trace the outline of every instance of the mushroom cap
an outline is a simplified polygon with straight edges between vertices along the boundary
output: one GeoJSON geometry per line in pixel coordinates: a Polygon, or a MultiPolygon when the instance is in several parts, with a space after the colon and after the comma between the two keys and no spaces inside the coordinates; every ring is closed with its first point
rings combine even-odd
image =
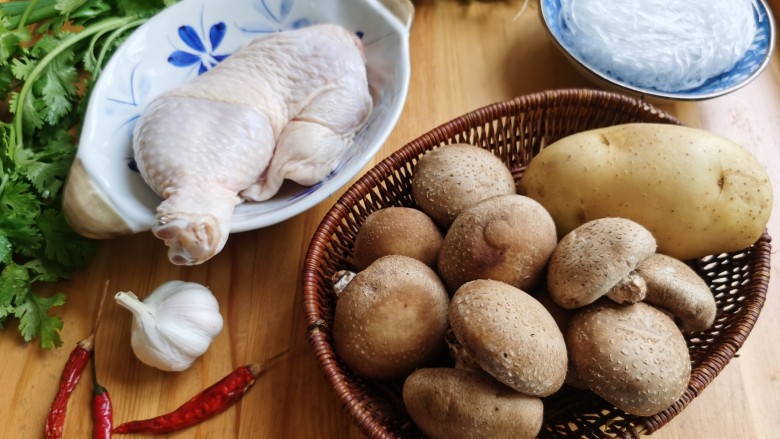
{"type": "Polygon", "coordinates": [[[353,248],[353,256],[356,268],[362,270],[369,266],[372,262],[382,256],[397,254],[408,256],[419,260],[431,267],[435,267],[443,238],[442,234],[432,219],[423,212],[417,209],[406,207],[388,207],[375,211],[366,217],[357,234],[353,248]]]}
{"type": "Polygon", "coordinates": [[[440,226],[447,228],[462,211],[482,200],[495,195],[516,193],[515,182],[510,171],[503,161],[488,150],[469,144],[451,144],[429,151],[421,157],[415,166],[412,184],[412,194],[420,209],[429,215],[440,226]]]}
{"type": "Polygon", "coordinates": [[[564,338],[554,319],[541,303],[523,291],[505,283],[493,280],[481,279],[469,282],[460,287],[451,300],[449,317],[452,333],[459,346],[458,350],[463,352],[483,370],[504,384],[524,394],[535,396],[548,396],[560,388],[563,384],[567,369],[567,353],[564,338]]]}
{"type": "Polygon", "coordinates": [[[624,297],[634,303],[644,298],[644,281],[633,273],[638,265],[656,252],[656,242],[652,233],[636,222],[622,218],[601,218],[586,223],[573,230],[563,237],[553,252],[547,270],[547,283],[550,295],[560,306],[570,309],[582,307],[613,291],[630,291],[632,297],[624,297]]]}
{"type": "Polygon", "coordinates": [[[484,200],[463,211],[455,220],[445,236],[439,254],[438,271],[449,291],[453,292],[466,282],[477,279],[492,279],[504,282],[526,291],[531,289],[543,278],[546,265],[557,243],[557,236],[554,220],[541,204],[530,198],[515,194],[495,196],[484,200]]]}
{"type": "Polygon", "coordinates": [[[708,285],[690,266],[675,258],[662,254],[655,254],[639,265],[636,272],[645,280],[647,287],[645,302],[655,305],[671,313],[681,322],[683,329],[690,331],[702,331],[712,326],[716,316],[717,308],[714,296],[708,285]]]}
{"type": "Polygon", "coordinates": [[[338,297],[333,321],[333,339],[334,349],[341,359],[353,372],[369,379],[386,380],[404,377],[416,368],[432,363],[446,352],[445,336],[447,329],[447,317],[449,298],[447,291],[433,270],[418,260],[403,255],[389,255],[380,258],[355,276],[338,297]]]}
{"type": "Polygon", "coordinates": [[[607,300],[602,300],[578,312],[570,321],[566,337],[570,358],[579,378],[595,393],[627,413],[643,416],[653,415],[671,406],[684,392],[690,379],[691,363],[686,341],[672,319],[659,309],[644,303],[619,305],[607,300]]]}
{"type": "MultiPolygon", "coordinates": [[[[555,303],[547,293],[535,294],[533,297],[540,302],[551,315],[564,336],[567,333],[569,322],[574,315],[576,311],[564,308],[555,303]]],[[[580,389],[587,389],[587,385],[584,384],[575,371],[571,360],[569,357],[567,371],[564,383],[570,386],[580,389]]]]}
{"type": "Polygon", "coordinates": [[[540,429],[543,419],[543,404],[539,398],[521,394],[503,385],[484,373],[451,368],[432,368],[430,369],[419,369],[408,376],[403,385],[403,398],[405,406],[412,419],[424,434],[431,439],[472,438],[510,438],[514,439],[535,438],[540,429]]]}

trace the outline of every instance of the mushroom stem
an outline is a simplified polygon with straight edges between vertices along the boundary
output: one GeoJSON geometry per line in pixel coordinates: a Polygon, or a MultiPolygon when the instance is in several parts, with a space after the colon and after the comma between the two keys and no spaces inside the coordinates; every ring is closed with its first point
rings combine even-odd
{"type": "Polygon", "coordinates": [[[468,370],[475,371],[482,370],[476,361],[467,350],[463,349],[460,343],[450,327],[445,336],[445,340],[451,357],[455,362],[455,368],[463,370],[468,370]]]}
{"type": "Polygon", "coordinates": [[[356,273],[352,272],[348,270],[339,270],[333,274],[331,278],[333,285],[333,289],[337,299],[347,286],[355,277],[356,273]]]}
{"type": "Polygon", "coordinates": [[[636,303],[641,301],[646,297],[647,287],[645,280],[640,276],[634,272],[631,272],[617,284],[609,290],[606,296],[618,304],[632,303],[636,303]]]}

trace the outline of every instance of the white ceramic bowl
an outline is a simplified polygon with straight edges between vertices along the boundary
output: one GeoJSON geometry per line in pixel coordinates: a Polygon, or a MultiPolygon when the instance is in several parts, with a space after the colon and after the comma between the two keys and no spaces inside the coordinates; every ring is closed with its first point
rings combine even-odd
{"type": "Polygon", "coordinates": [[[268,201],[241,204],[236,209],[230,231],[237,232],[259,228],[280,222],[311,208],[341,188],[365,166],[384,143],[397,122],[406,98],[410,74],[408,39],[413,10],[408,0],[183,0],[153,17],[133,33],[114,54],[101,74],[90,98],[77,153],[64,193],[64,209],[72,228],[88,237],[103,238],[148,230],[153,224],[155,209],[161,200],[144,182],[134,166],[131,141],[135,122],[148,103],[160,93],[204,72],[249,41],[264,33],[283,31],[318,23],[337,23],[353,31],[364,41],[370,87],[374,101],[374,109],[366,124],[356,135],[353,147],[328,177],[312,187],[304,187],[286,182],[278,194],[268,201]]]}
{"type": "Polygon", "coordinates": [[[558,18],[561,5],[560,0],[540,0],[540,12],[544,26],[556,45],[576,68],[596,84],[605,88],[643,98],[647,97],[656,100],[696,101],[714,98],[734,91],[746,85],[761,73],[768,64],[774,49],[775,33],[775,25],[772,12],[764,0],[755,1],[754,17],[757,25],[757,33],[750,48],[731,70],[711,78],[696,88],[674,92],[668,92],[634,85],[621,80],[611,72],[597,69],[573,51],[562,36],[561,25],[558,18]]]}

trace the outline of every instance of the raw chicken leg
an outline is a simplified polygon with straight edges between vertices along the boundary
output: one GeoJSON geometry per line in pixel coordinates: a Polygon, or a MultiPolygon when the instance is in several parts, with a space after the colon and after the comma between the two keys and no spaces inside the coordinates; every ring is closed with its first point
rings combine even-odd
{"type": "MultiPolygon", "coordinates": [[[[362,122],[355,115],[367,116],[366,109],[370,112],[371,104],[370,97],[366,96],[367,101],[356,99],[353,90],[368,87],[357,82],[343,87],[326,87],[286,126],[277,140],[277,144],[270,165],[256,184],[243,191],[241,195],[247,199],[261,201],[268,199],[278,192],[285,178],[306,186],[314,184],[324,179],[335,167],[352,142],[356,127],[362,122]]],[[[356,81],[356,74],[343,78],[348,81],[356,81]]]]}
{"type": "Polygon", "coordinates": [[[254,182],[271,160],[274,144],[274,136],[267,118],[260,113],[235,105],[199,99],[165,96],[151,102],[135,132],[135,155],[139,170],[144,179],[164,200],[158,207],[152,232],[169,246],[169,259],[177,265],[189,265],[205,261],[222,249],[229,235],[231,218],[236,205],[242,202],[237,193],[254,182]]]}
{"type": "Polygon", "coordinates": [[[258,38],[211,70],[178,88],[163,93],[150,104],[135,128],[133,147],[141,176],[164,200],[158,207],[152,232],[168,244],[170,262],[181,265],[199,264],[214,256],[223,248],[228,236],[235,206],[247,199],[257,201],[273,197],[286,177],[308,186],[318,182],[330,172],[349,146],[355,133],[365,121],[372,109],[361,42],[347,30],[335,25],[319,25],[294,31],[281,32],[258,38]]]}

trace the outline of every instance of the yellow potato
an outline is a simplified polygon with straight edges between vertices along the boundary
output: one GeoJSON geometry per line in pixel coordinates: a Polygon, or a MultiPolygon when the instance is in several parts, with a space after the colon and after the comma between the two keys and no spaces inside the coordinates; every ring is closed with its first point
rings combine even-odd
{"type": "Polygon", "coordinates": [[[577,133],[551,144],[532,159],[519,184],[519,192],[540,202],[553,216],[560,237],[587,221],[604,217],[624,217],[640,223],[653,233],[658,243],[658,251],[680,259],[688,259],[743,249],[756,241],[765,229],[772,208],[772,188],[766,171],[750,153],[734,142],[706,131],[673,125],[651,124],[627,124],[577,133]]]}

